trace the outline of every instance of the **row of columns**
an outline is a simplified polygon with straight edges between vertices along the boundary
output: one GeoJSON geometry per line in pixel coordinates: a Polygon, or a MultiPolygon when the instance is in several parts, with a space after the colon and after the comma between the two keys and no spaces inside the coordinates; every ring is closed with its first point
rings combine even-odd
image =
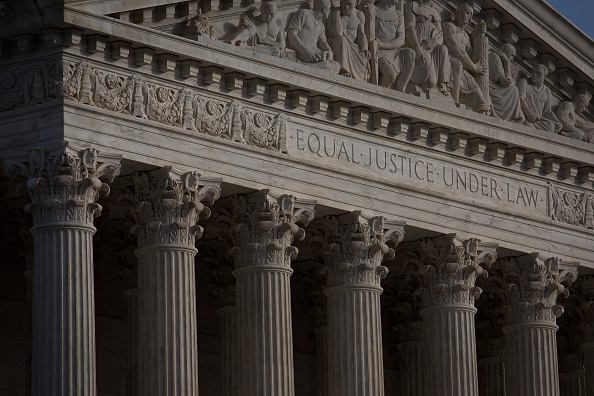
{"type": "MultiPolygon", "coordinates": [[[[110,192],[103,180],[111,181],[120,173],[119,157],[64,144],[48,149],[31,149],[25,157],[6,158],[5,172],[12,177],[26,176],[24,187],[33,202],[25,208],[33,215],[34,258],[32,395],[96,395],[95,372],[95,339],[92,236],[95,231],[93,220],[102,210],[96,200],[101,192],[110,192]]],[[[119,203],[128,206],[137,242],[138,265],[127,269],[126,309],[129,341],[128,395],[198,395],[198,376],[194,262],[196,253],[195,240],[203,234],[198,219],[210,215],[210,206],[220,197],[220,180],[166,167],[147,173],[133,173],[134,190],[119,197],[119,203]]],[[[299,254],[292,242],[305,236],[304,228],[314,217],[314,202],[263,190],[252,194],[232,197],[230,206],[216,217],[218,224],[225,232],[234,268],[218,269],[215,277],[235,280],[235,286],[224,280],[215,292],[218,298],[223,352],[221,395],[294,396],[290,279],[291,261],[299,254]]],[[[383,396],[384,390],[381,319],[381,281],[389,271],[381,262],[394,257],[394,248],[404,238],[404,223],[354,212],[323,218],[324,233],[311,238],[324,264],[323,306],[319,312],[316,329],[320,375],[319,395],[383,396]]],[[[421,304],[420,336],[398,346],[411,376],[403,395],[473,396],[480,393],[475,331],[475,301],[483,291],[476,285],[477,278],[485,278],[496,257],[497,245],[473,239],[462,239],[453,234],[419,241],[419,250],[402,259],[402,264],[414,264],[418,287],[415,293],[421,304]]],[[[498,290],[505,307],[505,371],[505,388],[508,395],[560,395],[556,344],[556,319],[562,312],[556,300],[577,277],[577,265],[533,254],[505,261],[498,290]]],[[[594,365],[590,353],[585,383],[591,396],[594,365]]],[[[502,369],[500,361],[480,365],[487,373],[502,369]]]]}

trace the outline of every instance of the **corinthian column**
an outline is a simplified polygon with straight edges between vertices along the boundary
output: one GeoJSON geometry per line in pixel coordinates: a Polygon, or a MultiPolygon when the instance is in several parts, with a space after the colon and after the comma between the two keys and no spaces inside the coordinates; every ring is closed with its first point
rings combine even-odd
{"type": "Polygon", "coordinates": [[[329,392],[328,385],[328,343],[327,320],[327,299],[324,293],[324,286],[319,283],[315,283],[310,292],[310,297],[314,304],[309,313],[314,317],[314,333],[316,337],[317,391],[317,396],[328,396],[329,392]]]}
{"type": "Polygon", "coordinates": [[[211,212],[202,202],[212,204],[220,195],[220,179],[207,179],[194,172],[182,173],[170,167],[165,167],[149,173],[134,173],[135,193],[122,196],[120,200],[133,202],[131,212],[136,224],[131,231],[136,236],[138,244],[135,252],[138,258],[138,283],[140,347],[140,394],[162,396],[198,396],[198,382],[195,275],[194,258],[196,253],[195,240],[202,236],[203,228],[196,224],[201,213],[207,217],[211,212]]]}
{"type": "Polygon", "coordinates": [[[236,318],[239,326],[237,346],[238,372],[237,384],[238,396],[294,396],[293,348],[290,289],[291,261],[297,254],[297,249],[291,246],[295,237],[304,238],[304,231],[297,224],[307,225],[314,215],[313,207],[316,202],[299,200],[289,195],[275,196],[266,189],[247,196],[241,196],[233,198],[233,211],[228,217],[231,238],[233,243],[230,253],[234,260],[236,283],[236,318]]]}
{"type": "Polygon", "coordinates": [[[504,331],[505,335],[505,354],[506,382],[506,394],[516,396],[559,396],[559,380],[556,333],[558,328],[556,318],[562,314],[563,308],[555,303],[559,295],[567,296],[569,293],[566,287],[577,278],[577,263],[562,263],[556,258],[544,259],[536,253],[504,260],[502,291],[506,306],[504,331]]]}
{"type": "Polygon", "coordinates": [[[478,367],[478,380],[479,394],[482,396],[505,396],[505,377],[504,352],[503,315],[503,303],[498,299],[496,295],[490,294],[486,297],[480,298],[476,303],[478,311],[475,319],[476,323],[478,367]]]}
{"type": "Polygon", "coordinates": [[[496,257],[496,244],[482,243],[477,239],[463,240],[452,234],[433,239],[424,239],[420,241],[420,255],[416,261],[418,266],[417,273],[420,279],[421,287],[415,292],[421,299],[421,314],[424,324],[424,331],[426,374],[426,395],[455,396],[478,396],[478,388],[475,325],[475,301],[483,291],[475,285],[477,277],[487,277],[487,273],[483,266],[489,267],[496,257]]]}
{"type": "Polygon", "coordinates": [[[581,305],[581,308],[584,314],[584,322],[581,327],[581,331],[584,337],[582,347],[585,358],[585,396],[594,396],[594,276],[589,275],[587,276],[581,276],[578,283],[581,291],[581,296],[584,301],[581,305]]]}
{"type": "Polygon", "coordinates": [[[384,384],[380,297],[382,290],[380,286],[381,279],[387,275],[388,269],[381,265],[384,257],[394,257],[394,251],[385,244],[389,242],[399,243],[404,235],[404,223],[388,221],[382,217],[367,217],[356,211],[341,216],[324,218],[325,244],[321,250],[326,265],[327,285],[325,292],[327,296],[329,396],[355,395],[360,396],[384,396],[384,384]]]}
{"type": "Polygon", "coordinates": [[[211,271],[209,271],[208,276],[217,286],[212,290],[212,294],[216,297],[217,305],[217,313],[219,317],[219,325],[221,349],[221,364],[220,368],[221,372],[221,396],[237,396],[236,384],[237,362],[237,334],[235,300],[235,279],[232,273],[233,270],[231,265],[219,262],[224,260],[225,252],[220,252],[218,256],[219,264],[211,271]]]}
{"type": "Polygon", "coordinates": [[[65,143],[48,149],[36,148],[28,151],[28,156],[6,158],[5,172],[12,178],[23,176],[29,180],[18,187],[28,192],[32,202],[24,209],[32,214],[33,224],[31,231],[34,237],[33,348],[33,396],[87,396],[96,394],[95,321],[93,271],[93,250],[92,237],[96,230],[92,220],[101,213],[101,206],[95,202],[101,192],[109,193],[109,187],[99,180],[104,177],[112,181],[120,172],[120,156],[100,154],[95,149],[80,149],[65,143]]]}
{"type": "Polygon", "coordinates": [[[124,308],[126,320],[127,362],[126,387],[126,396],[140,396],[140,366],[139,313],[138,290],[138,264],[137,259],[131,249],[125,249],[119,252],[118,258],[120,262],[124,267],[122,275],[124,286],[123,296],[124,300],[124,308]]]}

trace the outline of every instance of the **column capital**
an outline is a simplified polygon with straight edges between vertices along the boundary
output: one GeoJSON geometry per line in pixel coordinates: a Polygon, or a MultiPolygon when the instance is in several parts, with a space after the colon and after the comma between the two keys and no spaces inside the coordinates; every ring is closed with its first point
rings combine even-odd
{"type": "Polygon", "coordinates": [[[556,302],[559,295],[566,297],[570,294],[568,288],[577,278],[577,271],[578,263],[570,262],[563,262],[557,257],[546,258],[537,253],[532,253],[523,256],[501,259],[502,270],[501,289],[505,302],[505,319],[506,325],[519,324],[529,322],[556,325],[556,320],[564,311],[563,307],[556,302]]]}
{"type": "Polygon", "coordinates": [[[125,193],[117,199],[119,203],[128,203],[130,207],[130,213],[135,223],[130,231],[136,236],[138,243],[138,249],[169,246],[184,247],[194,249],[195,240],[201,237],[204,230],[197,223],[200,217],[210,217],[210,210],[206,205],[212,205],[220,196],[220,178],[202,177],[199,173],[194,171],[184,173],[169,166],[150,172],[136,172],[132,175],[134,182],[134,192],[125,193]]]}
{"type": "Polygon", "coordinates": [[[354,211],[343,215],[324,217],[324,237],[319,241],[323,244],[321,252],[326,266],[324,270],[327,277],[327,289],[343,286],[364,286],[378,289],[383,278],[388,274],[388,268],[382,265],[384,258],[391,259],[394,255],[394,250],[386,244],[390,243],[395,246],[404,239],[404,222],[389,220],[381,216],[370,217],[364,215],[359,211],[354,211]]]}
{"type": "Polygon", "coordinates": [[[452,233],[441,237],[423,239],[419,241],[419,255],[410,257],[409,261],[417,264],[417,273],[421,287],[417,289],[415,293],[420,299],[424,309],[428,308],[450,306],[474,307],[474,303],[483,290],[475,285],[477,277],[487,278],[488,274],[486,270],[496,259],[497,243],[485,243],[475,238],[463,239],[452,233]]]}
{"type": "Polygon", "coordinates": [[[292,259],[296,258],[299,250],[292,245],[295,238],[302,240],[305,236],[305,230],[298,225],[306,226],[314,217],[314,212],[315,201],[298,199],[288,194],[277,195],[268,190],[262,190],[251,194],[232,197],[232,210],[225,215],[221,214],[218,220],[219,224],[227,223],[229,236],[234,244],[228,254],[234,259],[235,271],[241,271],[248,268],[261,267],[290,269],[292,259]]]}
{"type": "Polygon", "coordinates": [[[102,207],[95,202],[100,193],[109,194],[109,186],[100,180],[106,180],[110,182],[120,173],[120,166],[121,155],[101,153],[97,150],[92,148],[80,148],[65,141],[57,145],[47,148],[38,147],[29,149],[26,153],[5,158],[5,173],[14,180],[22,176],[28,180],[16,188],[28,193],[31,201],[24,209],[33,215],[33,228],[64,223],[77,223],[87,226],[92,226],[94,218],[100,215],[102,207]]]}

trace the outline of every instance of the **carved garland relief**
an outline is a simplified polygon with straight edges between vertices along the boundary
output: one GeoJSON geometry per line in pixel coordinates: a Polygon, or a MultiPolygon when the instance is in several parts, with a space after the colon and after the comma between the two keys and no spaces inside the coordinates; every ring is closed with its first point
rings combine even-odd
{"type": "Polygon", "coordinates": [[[138,77],[93,67],[85,62],[55,61],[46,63],[39,62],[29,69],[9,71],[0,74],[0,111],[8,111],[58,99],[66,99],[176,127],[187,129],[228,140],[232,140],[260,148],[286,153],[285,140],[286,118],[283,114],[262,112],[255,109],[243,106],[236,102],[220,100],[201,95],[192,90],[158,84],[138,77]]]}

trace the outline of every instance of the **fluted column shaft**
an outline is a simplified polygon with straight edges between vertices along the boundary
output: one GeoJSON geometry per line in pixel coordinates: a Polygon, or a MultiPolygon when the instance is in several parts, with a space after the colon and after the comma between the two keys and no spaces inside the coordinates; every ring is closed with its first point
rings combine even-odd
{"type": "Polygon", "coordinates": [[[267,267],[248,267],[234,272],[236,279],[237,323],[241,323],[242,328],[238,332],[238,364],[241,368],[241,375],[238,379],[239,394],[248,396],[279,395],[294,396],[294,379],[290,281],[291,269],[280,267],[265,266],[267,267]]]}
{"type": "Polygon", "coordinates": [[[494,356],[480,358],[478,361],[478,378],[479,396],[506,396],[505,387],[505,380],[506,376],[505,371],[504,355],[494,356]]]}
{"type": "Polygon", "coordinates": [[[585,381],[585,376],[584,372],[570,372],[568,373],[560,373],[559,377],[560,391],[560,396],[586,396],[585,381]]]}
{"type": "Polygon", "coordinates": [[[424,322],[425,366],[427,374],[425,394],[445,396],[478,396],[478,375],[475,328],[475,301],[483,291],[475,285],[477,277],[488,277],[484,267],[490,267],[496,256],[496,244],[482,243],[477,239],[459,239],[454,233],[443,237],[421,240],[417,271],[421,286],[415,293],[420,296],[423,308],[420,312],[424,322]]]}
{"type": "Polygon", "coordinates": [[[33,223],[31,230],[34,239],[33,288],[33,359],[32,388],[34,396],[92,396],[96,395],[95,320],[93,268],[93,246],[92,237],[96,230],[93,224],[94,218],[100,215],[102,207],[96,202],[101,192],[108,193],[110,188],[99,179],[106,178],[112,181],[119,173],[121,156],[102,154],[91,148],[81,149],[64,142],[49,148],[31,148],[24,154],[6,158],[5,173],[14,179],[22,175],[28,180],[17,188],[27,193],[32,201],[24,209],[32,215],[33,223]]]}
{"type": "Polygon", "coordinates": [[[220,216],[221,222],[228,221],[229,236],[233,243],[230,253],[233,257],[236,294],[237,346],[237,394],[243,396],[294,396],[294,375],[290,277],[293,272],[291,268],[291,259],[296,257],[298,251],[292,244],[295,236],[304,237],[304,231],[297,223],[308,224],[314,214],[312,201],[301,201],[290,195],[276,196],[266,189],[246,196],[233,197],[233,212],[226,219],[220,216]]]}
{"type": "Polygon", "coordinates": [[[141,395],[176,395],[181,396],[198,394],[197,342],[196,321],[196,301],[194,260],[196,249],[185,246],[174,247],[170,245],[153,245],[136,251],[139,261],[139,290],[140,312],[139,322],[141,346],[141,395]]]}
{"type": "Polygon", "coordinates": [[[317,381],[317,396],[328,396],[329,392],[328,380],[329,372],[328,347],[328,336],[327,325],[315,327],[314,332],[316,336],[316,347],[317,381]]]}
{"type": "Polygon", "coordinates": [[[401,395],[412,396],[421,396],[425,395],[424,390],[426,379],[426,375],[423,356],[423,344],[421,340],[414,341],[410,341],[397,345],[400,352],[400,385],[401,395]]]}
{"type": "Polygon", "coordinates": [[[219,316],[219,322],[221,345],[221,396],[237,396],[236,384],[237,362],[237,346],[236,341],[237,337],[236,312],[234,304],[220,308],[216,311],[219,316]]]}
{"type": "Polygon", "coordinates": [[[556,334],[558,328],[556,325],[544,323],[540,324],[529,323],[509,326],[504,327],[505,339],[506,371],[514,374],[506,376],[506,390],[509,395],[519,395],[559,396],[559,382],[556,334]]]}
{"type": "Polygon", "coordinates": [[[585,360],[585,396],[594,396],[594,341],[583,344],[582,348],[584,352],[585,360]]]}
{"type": "Polygon", "coordinates": [[[439,394],[445,396],[470,395],[478,395],[478,382],[476,352],[475,325],[474,317],[476,308],[468,306],[441,306],[436,308],[420,310],[424,324],[424,333],[426,356],[425,365],[428,387],[426,391],[427,395],[439,394]]]}
{"type": "Polygon", "coordinates": [[[35,264],[34,277],[33,356],[33,395],[62,396],[96,395],[95,316],[93,270],[92,237],[95,231],[94,227],[86,225],[62,224],[33,227],[35,264]]]}
{"type": "Polygon", "coordinates": [[[380,296],[382,289],[378,287],[362,287],[355,285],[347,285],[340,287],[326,289],[328,308],[328,346],[328,365],[330,396],[375,396],[384,394],[384,382],[381,325],[381,317],[380,296]]]}
{"type": "Polygon", "coordinates": [[[34,269],[27,269],[23,274],[27,282],[27,298],[26,296],[27,307],[26,342],[26,354],[27,352],[26,361],[26,396],[32,396],[33,392],[32,386],[33,382],[32,368],[33,364],[32,360],[33,352],[33,289],[34,291],[33,282],[34,282],[33,275],[34,269]]]}
{"type": "Polygon", "coordinates": [[[325,292],[327,299],[327,317],[329,396],[384,396],[384,378],[381,315],[380,296],[382,292],[381,281],[389,271],[382,263],[385,256],[394,257],[394,251],[386,243],[398,244],[404,237],[404,223],[388,220],[380,216],[368,217],[357,211],[338,216],[324,217],[325,238],[326,244],[321,249],[326,267],[327,285],[325,292]]]}
{"type": "Polygon", "coordinates": [[[139,360],[140,356],[139,339],[139,311],[138,288],[134,287],[124,291],[124,307],[126,318],[127,359],[127,369],[126,392],[126,396],[140,396],[140,364],[139,360]]]}

